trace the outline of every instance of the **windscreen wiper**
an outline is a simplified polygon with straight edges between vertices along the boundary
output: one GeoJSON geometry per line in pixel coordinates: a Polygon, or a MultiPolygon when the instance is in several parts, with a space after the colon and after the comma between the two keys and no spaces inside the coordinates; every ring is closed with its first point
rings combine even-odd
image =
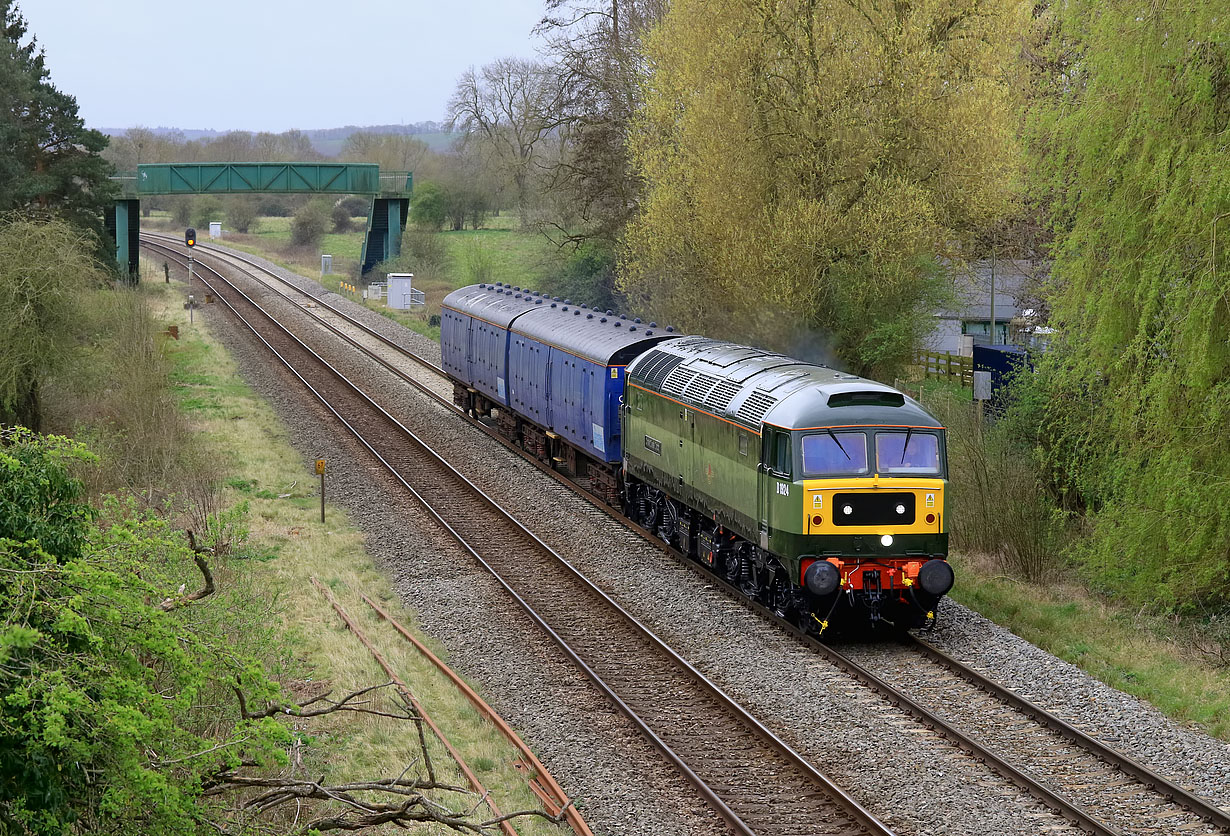
{"type": "Polygon", "coordinates": [[[846,451],[837,437],[833,432],[832,429],[827,429],[828,434],[830,435],[841,451],[849,461],[851,458],[847,451],[846,451]]]}
{"type": "Polygon", "coordinates": [[[904,464],[904,460],[908,449],[908,445],[912,434],[912,427],[908,427],[906,437],[903,446],[903,450],[900,463],[904,464]]]}

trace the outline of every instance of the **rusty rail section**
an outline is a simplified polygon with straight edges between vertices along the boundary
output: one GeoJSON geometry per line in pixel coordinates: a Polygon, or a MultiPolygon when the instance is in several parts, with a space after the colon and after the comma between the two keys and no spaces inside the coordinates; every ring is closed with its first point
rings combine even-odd
{"type": "MultiPolygon", "coordinates": [[[[445,734],[435,723],[414,696],[408,687],[362,630],[353,620],[328,589],[312,576],[310,581],[323,595],[348,628],[369,651],[380,666],[398,688],[402,696],[412,707],[418,716],[431,728],[465,776],[472,789],[481,796],[496,820],[502,818],[503,814],[486,788],[445,734]]],[[[506,836],[519,836],[509,820],[499,821],[500,828],[506,836]]],[[[424,747],[425,758],[427,753],[424,747]]]]}
{"type": "Polygon", "coordinates": [[[592,832],[561,787],[528,746],[494,709],[457,674],[418,639],[368,596],[360,592],[361,598],[383,619],[408,641],[443,674],[451,680],[482,716],[487,717],[517,750],[531,772],[530,786],[547,807],[547,812],[556,815],[566,808],[566,817],[577,836],[593,836],[592,832]]]}

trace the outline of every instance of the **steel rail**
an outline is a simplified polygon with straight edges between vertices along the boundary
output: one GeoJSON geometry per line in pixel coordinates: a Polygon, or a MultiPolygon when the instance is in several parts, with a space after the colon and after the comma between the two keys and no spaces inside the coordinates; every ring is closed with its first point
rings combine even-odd
{"type": "MultiPolygon", "coordinates": [[[[317,323],[406,383],[422,393],[562,485],[572,490],[581,492],[596,500],[599,508],[648,539],[655,540],[633,521],[601,501],[601,497],[588,490],[583,484],[561,473],[512,443],[494,427],[460,409],[450,398],[444,398],[423,383],[321,318],[316,317],[317,323]]],[[[239,258],[260,272],[268,274],[298,293],[321,304],[351,325],[378,340],[401,356],[416,362],[451,384],[451,380],[443,370],[430,361],[389,340],[360,321],[248,259],[239,258]]],[[[156,248],[181,258],[183,254],[173,250],[170,245],[180,243],[175,239],[165,239],[161,236],[146,236],[158,239],[159,243],[143,242],[144,246],[156,248]],[[171,244],[160,243],[165,240],[171,244]]],[[[257,282],[264,284],[262,279],[244,268],[228,264],[246,274],[257,282]]],[[[224,256],[231,254],[222,250],[224,256]]]]}
{"type": "MultiPolygon", "coordinates": [[[[206,252],[225,263],[229,261],[240,261],[268,276],[296,293],[306,296],[339,317],[405,357],[445,378],[446,374],[442,368],[428,360],[400,346],[383,335],[372,329],[322,298],[315,296],[274,272],[239,253],[199,243],[193,249],[206,252]]],[[[165,243],[181,244],[177,239],[167,236],[145,233],[146,238],[158,240],[165,249],[169,246],[165,243]]],[[[258,281],[264,281],[250,271],[243,271],[258,281]]],[[[322,291],[331,293],[335,292],[322,287],[322,291]]],[[[227,266],[237,267],[234,263],[227,266]]]]}
{"type": "MultiPolygon", "coordinates": [[[[352,391],[467,490],[556,563],[642,637],[671,660],[714,699],[745,724],[747,728],[817,784],[828,797],[870,833],[892,836],[894,832],[756,719],[751,714],[658,637],[507,511],[347,378],[220,273],[206,265],[200,265],[230,287],[300,349],[352,391]]],[[[597,674],[483,555],[479,553],[427,498],[422,495],[274,346],[227,299],[202,277],[217,297],[391,475],[403,486],[456,542],[495,578],[510,596],[571,660],[697,790],[720,816],[741,836],[754,836],[754,832],[690,766],[597,674]]]]}
{"type": "Polygon", "coordinates": [[[1090,753],[1104,760],[1189,812],[1230,832],[1230,814],[1207,800],[1187,790],[1155,772],[1122,752],[1107,745],[978,671],[945,653],[919,637],[911,635],[904,639],[908,646],[935,661],[982,690],[1010,705],[1090,753]]]}

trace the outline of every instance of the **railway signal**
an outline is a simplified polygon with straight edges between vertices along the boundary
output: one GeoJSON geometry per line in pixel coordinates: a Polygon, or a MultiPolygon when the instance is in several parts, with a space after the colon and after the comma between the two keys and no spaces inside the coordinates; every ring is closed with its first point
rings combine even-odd
{"type": "Polygon", "coordinates": [[[185,243],[187,247],[191,248],[195,246],[197,236],[194,228],[188,228],[185,233],[185,243]]]}

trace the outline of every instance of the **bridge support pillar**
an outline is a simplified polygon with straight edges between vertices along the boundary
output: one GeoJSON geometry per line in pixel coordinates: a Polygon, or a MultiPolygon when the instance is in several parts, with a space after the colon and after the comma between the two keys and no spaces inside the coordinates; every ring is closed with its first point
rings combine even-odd
{"type": "Polygon", "coordinates": [[[373,200],[372,208],[369,213],[367,228],[362,254],[362,273],[367,274],[377,263],[394,258],[400,254],[401,239],[405,229],[409,205],[409,198],[394,198],[378,197],[373,200]]]}
{"type": "Polygon", "coordinates": [[[106,207],[104,221],[109,237],[115,244],[116,259],[121,273],[134,283],[139,280],[139,231],[140,203],[139,199],[118,199],[113,207],[106,207]]]}

